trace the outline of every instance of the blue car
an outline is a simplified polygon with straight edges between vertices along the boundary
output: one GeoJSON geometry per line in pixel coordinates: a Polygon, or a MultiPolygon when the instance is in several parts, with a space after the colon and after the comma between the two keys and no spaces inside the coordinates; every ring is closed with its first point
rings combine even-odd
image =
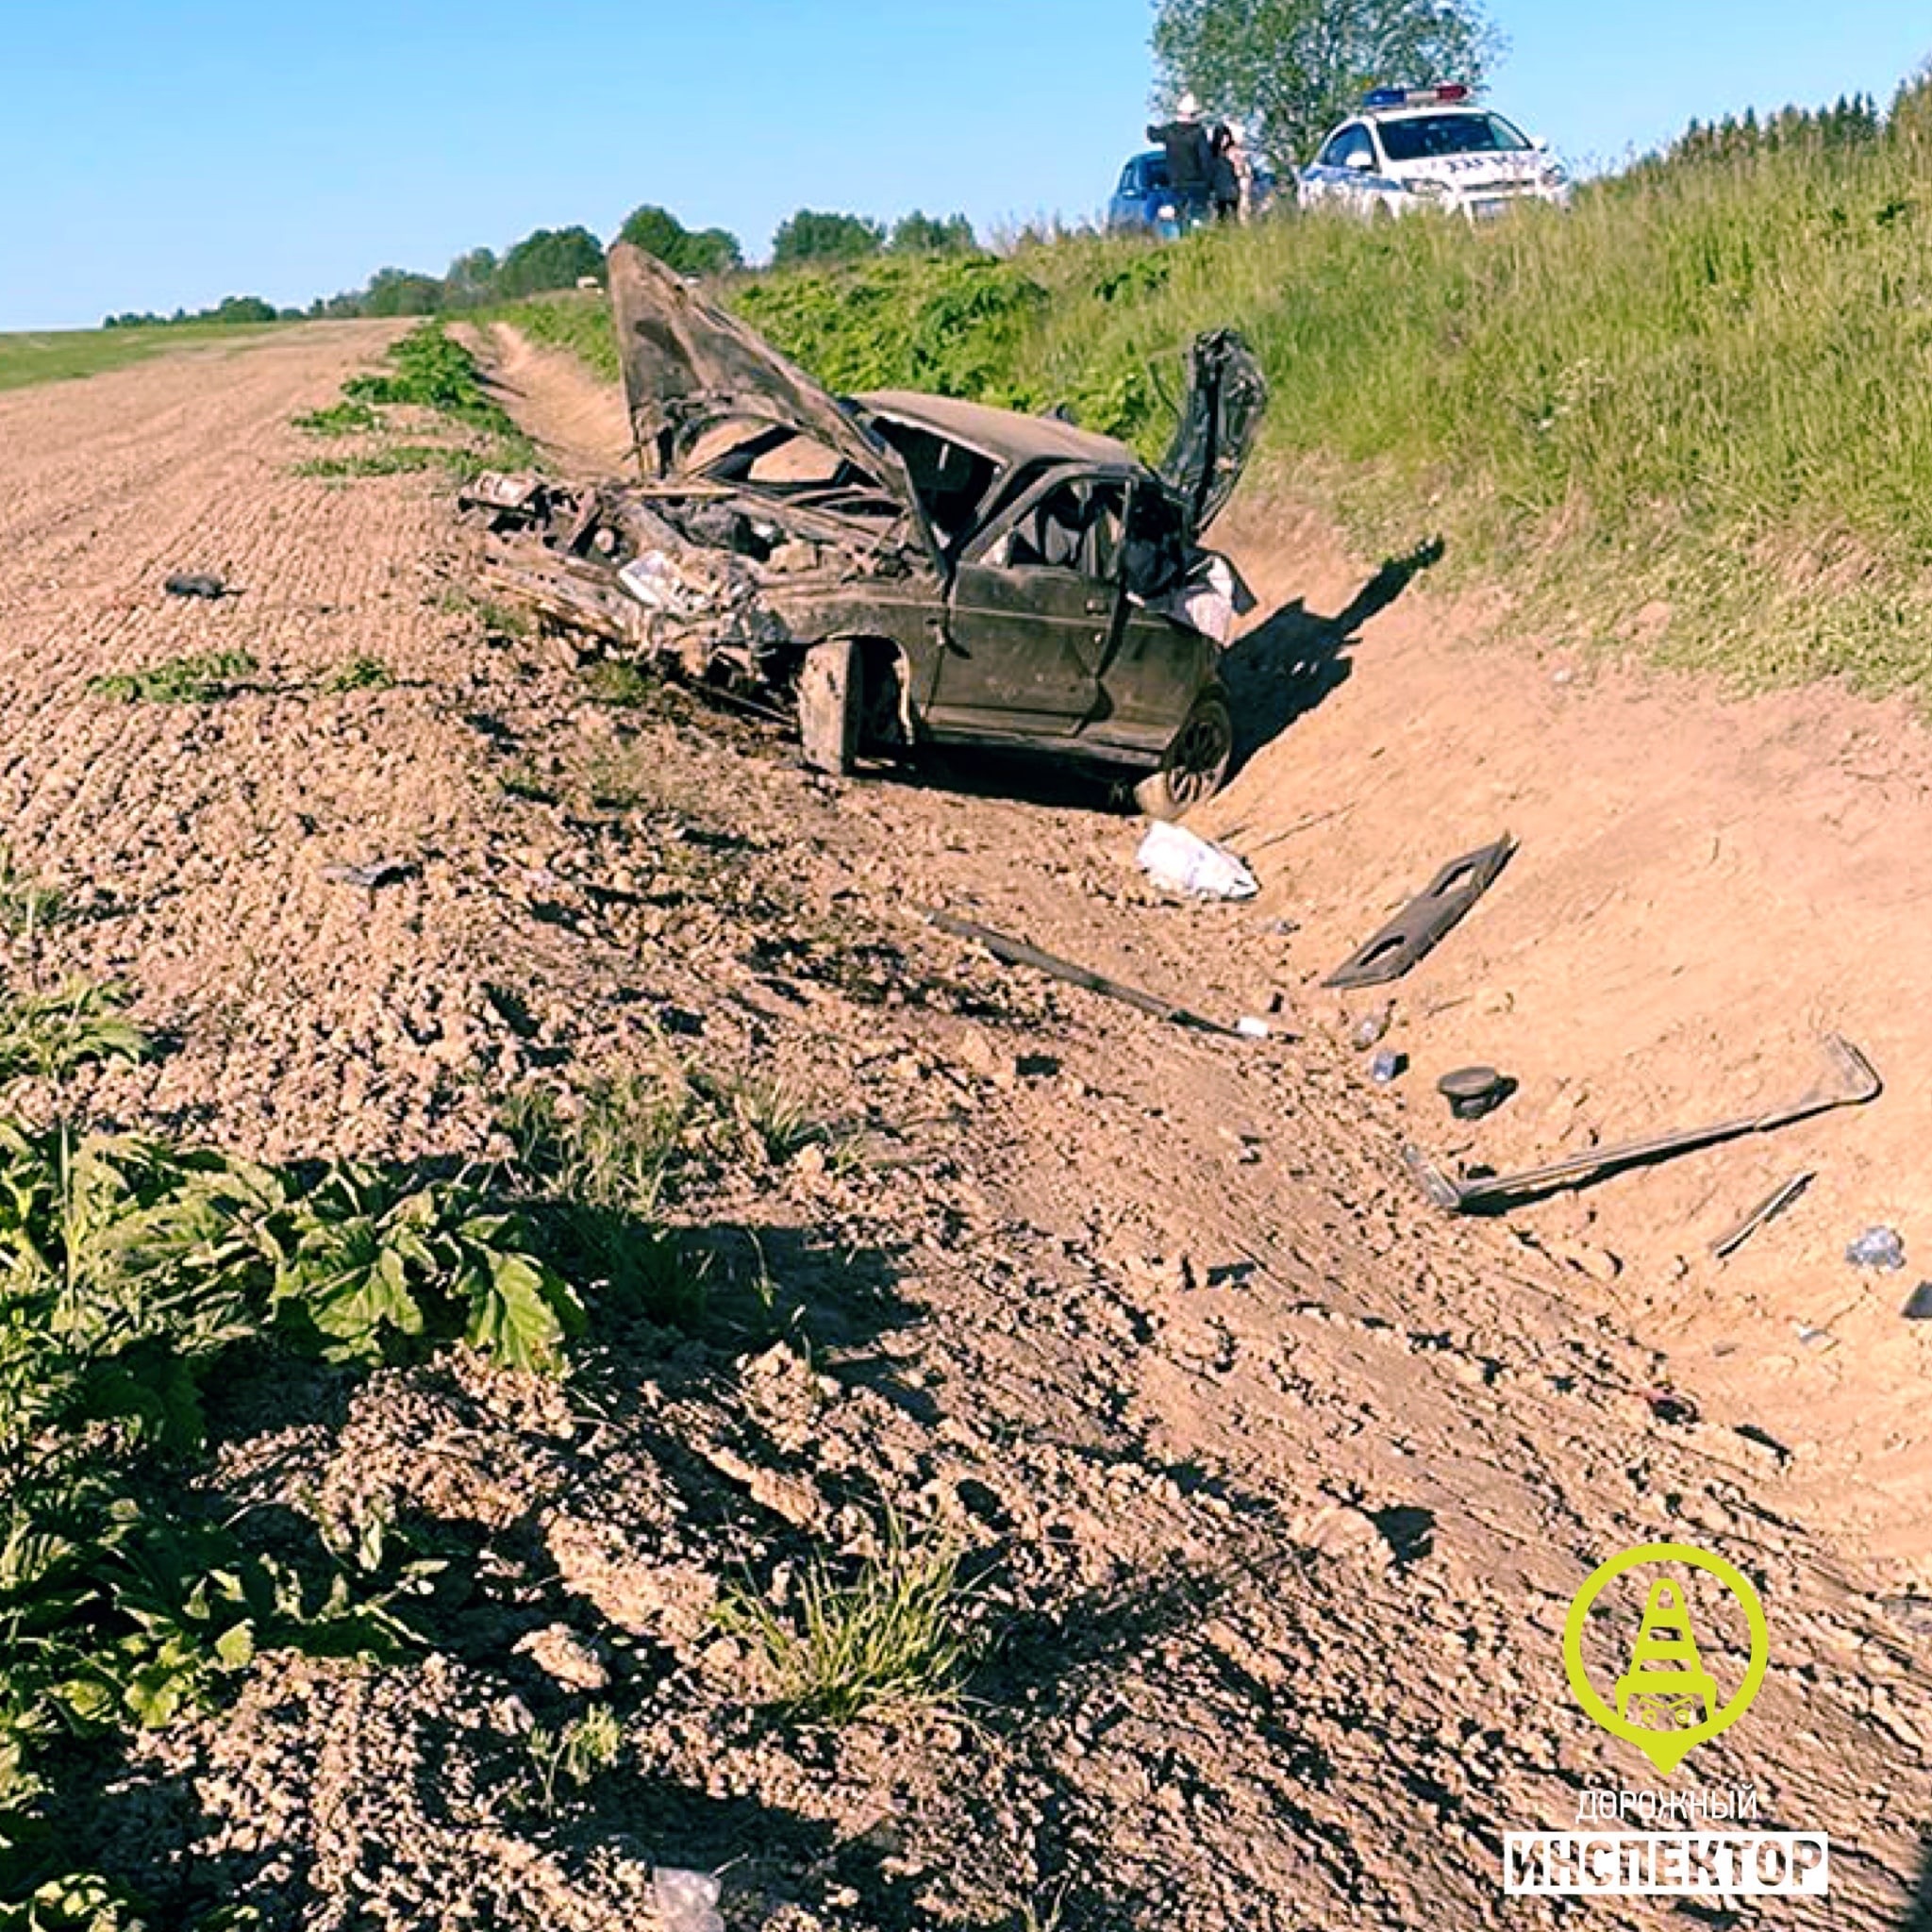
{"type": "Polygon", "coordinates": [[[1132,157],[1124,165],[1117,187],[1108,206],[1107,227],[1114,232],[1158,232],[1175,218],[1166,155],[1158,148],[1132,157]]]}
{"type": "MultiPolygon", "coordinates": [[[[1157,147],[1128,158],[1107,208],[1106,225],[1109,231],[1123,233],[1153,233],[1171,239],[1180,231],[1165,153],[1157,147]]],[[[1268,208],[1277,185],[1274,173],[1257,166],[1253,180],[1253,207],[1257,213],[1268,208]]]]}

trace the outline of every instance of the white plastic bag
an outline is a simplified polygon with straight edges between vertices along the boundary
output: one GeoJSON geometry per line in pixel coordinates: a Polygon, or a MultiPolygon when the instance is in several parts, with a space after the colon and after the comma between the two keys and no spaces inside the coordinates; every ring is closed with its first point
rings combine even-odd
{"type": "Polygon", "coordinates": [[[1234,854],[1173,823],[1158,822],[1151,825],[1136,855],[1140,865],[1158,885],[1193,896],[1243,900],[1254,897],[1259,889],[1256,878],[1234,854]]]}
{"type": "Polygon", "coordinates": [[[653,1874],[654,1903],[666,1932],[724,1932],[724,1922],[717,1907],[723,1891],[720,1880],[712,1874],[658,1866],[653,1874]]]}

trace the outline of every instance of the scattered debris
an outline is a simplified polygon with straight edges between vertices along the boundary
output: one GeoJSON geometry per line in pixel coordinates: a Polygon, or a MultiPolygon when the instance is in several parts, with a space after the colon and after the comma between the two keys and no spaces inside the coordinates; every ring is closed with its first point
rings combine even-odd
{"type": "Polygon", "coordinates": [[[1886,1272],[1901,1271],[1907,1262],[1903,1239],[1895,1229],[1881,1225],[1868,1229],[1859,1235],[1845,1250],[1845,1260],[1855,1267],[1886,1272]]]}
{"type": "Polygon", "coordinates": [[[1387,1034],[1393,1021],[1395,1010],[1394,1003],[1391,1001],[1375,1010],[1364,1016],[1354,1027],[1350,1035],[1351,1043],[1357,1051],[1366,1052],[1379,1043],[1387,1034]]]}
{"type": "Polygon", "coordinates": [[[724,1932],[725,1922],[718,1909],[723,1884],[714,1874],[658,1866],[653,1873],[653,1900],[663,1932],[724,1932]]]}
{"type": "Polygon", "coordinates": [[[1438,1091],[1446,1099],[1456,1119],[1474,1122],[1495,1110],[1514,1093],[1518,1082],[1488,1065],[1474,1065],[1451,1071],[1437,1081],[1438,1091]]]}
{"type": "Polygon", "coordinates": [[[563,1624],[557,1623],[525,1634],[512,1647],[516,1655],[526,1656],[547,1675],[567,1689],[589,1692],[604,1691],[610,1683],[610,1672],[593,1646],[563,1624]]]}
{"type": "Polygon", "coordinates": [[[1868,1103],[1882,1091],[1881,1080],[1858,1048],[1839,1035],[1826,1036],[1822,1045],[1832,1064],[1833,1081],[1814,1089],[1789,1108],[1699,1128],[1689,1129],[1607,1148],[1596,1148],[1538,1167],[1511,1174],[1458,1180],[1443,1173],[1421,1149],[1411,1145],[1404,1148],[1404,1160],[1430,1200],[1447,1211],[1461,1212],[1503,1203],[1516,1195],[1570,1185],[1744,1136],[1770,1131],[1834,1108],[1868,1103]]]}
{"type": "Polygon", "coordinates": [[[232,593],[222,577],[211,574],[192,573],[176,573],[166,577],[163,588],[166,592],[178,597],[218,600],[232,593]]]}
{"type": "Polygon", "coordinates": [[[1711,1243],[1710,1252],[1718,1258],[1724,1258],[1740,1247],[1752,1235],[1795,1202],[1816,1177],[1812,1172],[1806,1171],[1786,1181],[1748,1212],[1733,1226],[1711,1243]]]}
{"type": "Polygon", "coordinates": [[[1682,1425],[1693,1425],[1700,1420],[1700,1411],[1695,1402],[1689,1397],[1668,1388],[1653,1388],[1639,1391],[1641,1398],[1658,1421],[1667,1424],[1682,1425]]]}
{"type": "Polygon", "coordinates": [[[1408,1063],[1407,1056],[1398,1052],[1386,1050],[1376,1054],[1370,1066],[1370,1077],[1377,1084],[1391,1084],[1400,1077],[1407,1069],[1408,1063]]]}
{"type": "Polygon", "coordinates": [[[924,914],[929,923],[944,932],[980,944],[1005,963],[1026,966],[1089,991],[1095,991],[1172,1023],[1194,1029],[1236,1038],[1239,1030],[1197,1014],[1150,993],[1035,948],[989,927],[935,909],[924,914]]]}
{"type": "Polygon", "coordinates": [[[1919,1321],[1932,1320],[1932,1281],[1922,1281],[1914,1289],[1900,1311],[1906,1320],[1919,1321]]]}
{"type": "Polygon", "coordinates": [[[1817,1327],[1806,1322],[1794,1320],[1792,1324],[1793,1330],[1799,1342],[1803,1346],[1822,1352],[1827,1351],[1837,1345],[1837,1338],[1827,1330],[1817,1327]]]}
{"type": "Polygon", "coordinates": [[[1497,879],[1517,847],[1507,832],[1493,843],[1450,862],[1412,902],[1329,976],[1325,984],[1336,989],[1383,984],[1403,976],[1444,938],[1497,879]]]}
{"type": "Polygon", "coordinates": [[[1735,1425],[1733,1431],[1738,1437],[1769,1452],[1780,1466],[1791,1460],[1792,1452],[1787,1445],[1755,1424],[1746,1423],[1735,1425]]]}
{"type": "Polygon", "coordinates": [[[1236,900],[1252,899],[1258,891],[1257,880],[1239,858],[1225,847],[1207,841],[1180,824],[1157,821],[1149,828],[1137,852],[1137,862],[1156,884],[1191,896],[1236,900]]]}
{"type": "Polygon", "coordinates": [[[328,878],[356,885],[374,891],[388,884],[399,882],[417,875],[420,869],[414,861],[389,858],[361,865],[340,865],[327,868],[324,875],[328,878]]]}

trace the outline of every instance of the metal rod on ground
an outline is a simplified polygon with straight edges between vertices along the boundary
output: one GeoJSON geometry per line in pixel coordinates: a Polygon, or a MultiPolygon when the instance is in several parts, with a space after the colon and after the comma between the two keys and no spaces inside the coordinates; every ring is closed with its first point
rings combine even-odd
{"type": "Polygon", "coordinates": [[[1711,1243],[1711,1254],[1718,1258],[1724,1258],[1740,1247],[1757,1230],[1790,1206],[1806,1190],[1816,1176],[1807,1171],[1783,1183],[1730,1229],[1711,1243]]]}
{"type": "Polygon", "coordinates": [[[1041,950],[987,926],[938,910],[928,910],[924,916],[939,930],[984,945],[995,958],[1011,964],[1032,968],[1071,984],[1111,998],[1173,1024],[1225,1036],[1235,1036],[1238,1030],[1194,1013],[1169,1001],[1041,950]]]}
{"type": "Polygon", "coordinates": [[[1404,1160],[1430,1201],[1448,1211],[1460,1212],[1507,1203],[1510,1198],[1539,1190],[1598,1177],[1611,1172],[1785,1126],[1834,1108],[1866,1104],[1883,1091],[1880,1078],[1861,1051],[1842,1036],[1827,1035],[1822,1041],[1833,1076],[1790,1106],[1757,1115],[1658,1136],[1617,1146],[1596,1148],[1528,1170],[1460,1180],[1443,1172],[1424,1151],[1412,1145],[1403,1148],[1404,1160]]]}

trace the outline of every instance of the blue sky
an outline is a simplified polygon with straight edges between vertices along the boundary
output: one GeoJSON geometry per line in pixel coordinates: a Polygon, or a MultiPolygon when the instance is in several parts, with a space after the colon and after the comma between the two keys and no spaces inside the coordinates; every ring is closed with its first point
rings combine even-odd
{"type": "MultiPolygon", "coordinates": [[[[535,227],[582,224],[607,237],[638,202],[661,202],[692,225],[729,226],[758,255],[781,217],[802,205],[874,213],[965,211],[983,228],[1095,209],[1143,127],[1151,75],[1146,0],[535,0],[535,4],[334,0],[292,8],[255,0],[71,0],[63,9],[13,8],[0,42],[8,104],[0,129],[0,329],[90,325],[112,310],[205,307],[227,293],[260,293],[284,306],[360,284],[385,264],[439,272],[464,247],[505,246],[535,227]]],[[[1511,45],[1491,94],[1496,106],[1586,165],[1658,143],[1691,117],[1891,89],[1932,50],[1932,15],[1897,0],[1838,0],[1829,8],[1768,0],[1489,0],[1511,45]]]]}

